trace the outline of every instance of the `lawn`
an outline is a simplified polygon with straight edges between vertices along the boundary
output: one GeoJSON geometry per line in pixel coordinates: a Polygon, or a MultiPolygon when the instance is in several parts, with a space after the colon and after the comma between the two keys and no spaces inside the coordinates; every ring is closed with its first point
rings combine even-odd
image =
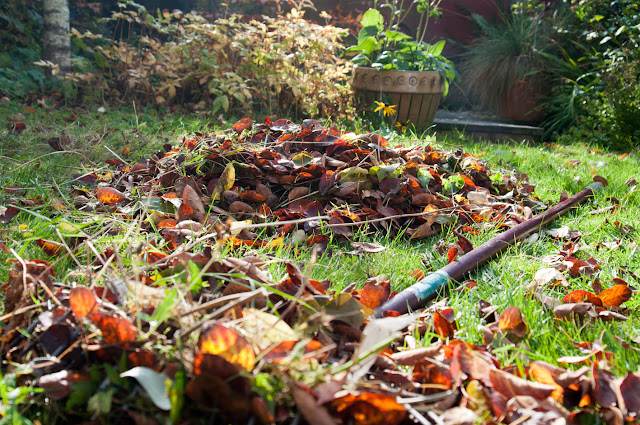
{"type": "MultiPolygon", "coordinates": [[[[525,173],[535,188],[535,199],[549,205],[557,203],[565,191],[570,197],[591,183],[595,174],[606,178],[609,184],[594,198],[553,222],[547,229],[562,229],[551,235],[540,234],[512,247],[468,276],[478,284],[469,290],[451,291],[438,299],[438,310],[452,308],[456,324],[455,339],[472,344],[487,345],[503,369],[526,371],[531,361],[539,361],[575,371],[585,364],[609,370],[618,377],[637,371],[640,364],[640,330],[637,326],[639,299],[636,292],[640,273],[636,226],[640,211],[640,201],[636,181],[640,167],[637,153],[609,152],[582,139],[568,145],[501,143],[468,140],[463,134],[446,138],[436,135],[417,140],[410,135],[396,136],[390,144],[433,144],[448,150],[462,149],[485,161],[492,172],[504,174],[525,173]],[[573,290],[596,292],[598,282],[604,290],[619,283],[622,278],[634,292],[628,301],[613,310],[629,320],[591,319],[588,315],[570,320],[561,320],[533,296],[537,292],[560,301],[573,290]],[[536,288],[531,287],[537,272],[549,266],[550,257],[572,247],[578,260],[596,259],[589,264],[578,264],[574,277],[565,271],[566,284],[554,286],[544,281],[536,288]],[[497,315],[513,305],[522,313],[528,330],[520,337],[489,329],[490,325],[478,312],[478,305],[484,302],[494,307],[497,315]]],[[[94,173],[108,183],[116,168],[103,161],[118,158],[130,165],[162,149],[168,143],[174,146],[200,132],[228,130],[237,119],[220,122],[176,114],[160,115],[150,110],[67,110],[25,109],[14,103],[0,108],[0,138],[0,205],[8,206],[11,198],[18,198],[19,215],[6,224],[0,224],[1,260],[0,282],[9,280],[9,260],[45,260],[51,262],[55,271],[54,292],[88,284],[108,281],[145,272],[165,289],[163,297],[190,297],[184,288],[202,284],[203,277],[191,262],[153,274],[149,265],[133,259],[151,247],[142,219],[129,210],[105,214],[77,208],[77,200],[87,188],[73,181],[74,175],[94,173]],[[111,247],[117,253],[111,267],[87,267],[86,262],[111,247]],[[63,242],[64,255],[49,256],[35,241],[43,239],[63,242]],[[77,251],[71,241],[81,235],[90,242],[77,251]],[[15,122],[24,122],[26,129],[21,132],[15,130],[15,122]]],[[[273,283],[287,278],[287,260],[306,273],[308,264],[313,264],[306,279],[331,282],[333,291],[362,289],[367,280],[385,274],[393,290],[400,291],[416,282],[416,271],[433,272],[448,263],[447,254],[434,249],[434,244],[453,244],[458,238],[445,228],[443,232],[418,241],[383,231],[354,233],[350,241],[373,243],[384,247],[384,252],[349,255],[351,244],[330,235],[327,250],[316,258],[313,250],[287,236],[276,244],[246,247],[227,244],[219,247],[218,258],[260,256],[273,283]]],[[[170,347],[163,329],[176,320],[178,300],[163,313],[144,310],[136,316],[140,335],[154,335],[153,349],[168,358],[184,360],[177,347],[170,347]],[[146,318],[151,327],[140,325],[146,318]]],[[[320,368],[309,371],[293,367],[276,382],[256,373],[251,388],[265,399],[270,407],[281,404],[273,386],[288,386],[290,380],[300,380],[311,386],[319,382],[320,368]]],[[[52,403],[41,395],[14,403],[22,414],[43,423],[56,423],[80,413],[72,409],[64,413],[57,407],[45,412],[41,406],[52,403]]],[[[93,394],[110,394],[102,397],[91,396],[89,411],[107,418],[106,404],[123,402],[116,390],[130,387],[108,371],[112,383],[98,380],[99,389],[92,387],[93,394]]],[[[405,336],[400,345],[430,346],[441,332],[437,327],[405,336]]],[[[494,228],[466,236],[475,248],[495,235],[494,228]]],[[[257,236],[269,240],[278,240],[268,230],[256,229],[257,236]]],[[[204,241],[193,246],[193,252],[201,252],[209,246],[204,241]]],[[[195,333],[180,340],[184,345],[195,344],[195,333]]],[[[205,303],[216,299],[211,295],[189,301],[205,303]]],[[[297,404],[301,404],[298,390],[290,389],[297,404]]],[[[31,369],[37,364],[32,357],[24,356],[31,369]]],[[[316,330],[321,326],[311,319],[307,326],[316,330]]],[[[346,129],[358,133],[367,132],[357,126],[346,129]]],[[[22,389],[34,384],[20,379],[22,389]]],[[[91,337],[83,333],[84,349],[91,337]]],[[[42,311],[53,306],[51,297],[42,311]]],[[[31,340],[33,329],[23,339],[31,340]]]]}

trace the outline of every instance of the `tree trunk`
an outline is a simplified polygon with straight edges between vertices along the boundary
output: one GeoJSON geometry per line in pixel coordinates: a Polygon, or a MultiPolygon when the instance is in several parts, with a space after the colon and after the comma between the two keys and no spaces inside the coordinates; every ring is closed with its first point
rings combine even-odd
{"type": "Polygon", "coordinates": [[[62,78],[71,70],[70,55],[70,39],[68,36],[70,32],[68,0],[43,0],[44,12],[43,16],[44,20],[43,43],[43,59],[51,62],[59,67],[59,72],[53,76],[57,78],[62,78]]]}

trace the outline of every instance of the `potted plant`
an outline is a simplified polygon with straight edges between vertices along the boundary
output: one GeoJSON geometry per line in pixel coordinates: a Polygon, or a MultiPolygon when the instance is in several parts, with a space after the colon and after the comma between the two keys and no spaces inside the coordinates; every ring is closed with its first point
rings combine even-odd
{"type": "Polygon", "coordinates": [[[396,121],[403,123],[411,122],[417,127],[424,127],[430,125],[441,100],[447,94],[450,82],[458,76],[452,63],[442,55],[445,40],[432,44],[422,41],[426,34],[429,19],[439,15],[437,7],[440,0],[414,0],[408,8],[404,8],[404,0],[385,0],[379,4],[375,2],[374,7],[365,12],[361,20],[362,28],[358,34],[357,44],[347,49],[347,54],[355,54],[352,60],[357,66],[354,70],[352,84],[356,97],[356,104],[360,109],[367,110],[377,101],[387,101],[396,106],[396,121]],[[415,38],[402,32],[403,22],[410,13],[416,13],[420,16],[415,38]],[[387,20],[380,10],[389,11],[387,20]]]}
{"type": "Polygon", "coordinates": [[[502,118],[520,121],[539,121],[544,115],[540,106],[544,100],[543,77],[545,66],[544,54],[553,46],[548,33],[548,20],[544,18],[542,10],[526,10],[516,5],[510,10],[501,12],[499,20],[493,24],[477,14],[471,14],[481,34],[464,52],[461,65],[465,88],[482,108],[500,113],[502,118]]]}

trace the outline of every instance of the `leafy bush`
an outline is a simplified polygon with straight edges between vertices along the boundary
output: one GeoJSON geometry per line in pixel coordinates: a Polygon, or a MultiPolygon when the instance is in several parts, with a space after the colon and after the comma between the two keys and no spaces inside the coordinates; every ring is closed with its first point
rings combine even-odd
{"type": "Polygon", "coordinates": [[[581,0],[571,2],[570,20],[557,28],[557,43],[562,53],[558,56],[546,55],[548,69],[556,78],[558,86],[547,105],[549,112],[548,129],[557,131],[572,125],[583,127],[578,133],[587,134],[601,144],[617,149],[629,149],[640,144],[640,132],[637,124],[640,120],[640,91],[638,77],[640,70],[640,6],[633,0],[581,0]]]}
{"type": "MultiPolygon", "coordinates": [[[[342,30],[335,27],[317,25],[304,19],[303,12],[294,9],[282,17],[245,20],[238,14],[209,23],[201,15],[163,12],[154,17],[143,8],[137,6],[136,10],[123,8],[109,19],[130,35],[127,39],[107,40],[88,32],[81,34],[75,30],[74,35],[85,44],[87,53],[93,56],[92,64],[100,69],[96,74],[89,68],[72,76],[86,91],[99,90],[106,98],[162,105],[190,104],[195,110],[243,114],[259,111],[297,116],[331,116],[344,115],[348,110],[349,89],[346,83],[351,63],[337,56],[343,49],[341,42],[342,30]]],[[[82,66],[92,65],[86,61],[82,66]]]]}
{"type": "Polygon", "coordinates": [[[33,66],[33,62],[41,58],[41,47],[39,43],[41,36],[41,29],[43,25],[43,19],[38,8],[31,2],[24,0],[9,1],[0,3],[0,42],[0,92],[13,97],[20,97],[39,90],[44,86],[46,79],[42,69],[33,66]]]}

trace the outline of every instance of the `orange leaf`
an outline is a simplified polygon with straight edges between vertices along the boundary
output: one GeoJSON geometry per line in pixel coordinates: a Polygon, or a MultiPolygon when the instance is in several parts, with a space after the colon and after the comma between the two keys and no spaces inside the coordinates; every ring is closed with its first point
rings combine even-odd
{"type": "Polygon", "coordinates": [[[351,423],[355,425],[399,425],[406,417],[406,409],[396,401],[395,397],[379,393],[360,393],[358,394],[348,394],[333,401],[331,405],[336,411],[339,416],[342,417],[345,423],[351,423]]]}
{"type": "MultiPolygon", "coordinates": [[[[279,363],[286,358],[291,356],[293,350],[300,341],[290,340],[281,343],[263,356],[264,361],[279,363]]],[[[328,354],[327,352],[321,353],[313,353],[322,349],[323,345],[319,342],[315,340],[311,340],[305,345],[304,352],[301,359],[305,360],[324,357],[328,354]]]]}
{"type": "Polygon", "coordinates": [[[523,316],[518,308],[514,306],[506,308],[500,316],[499,321],[499,329],[513,334],[522,338],[526,335],[527,331],[527,326],[523,319],[523,316]]]}
{"type": "Polygon", "coordinates": [[[139,349],[128,354],[127,357],[130,368],[141,366],[143,367],[147,367],[152,369],[159,370],[160,365],[158,364],[158,360],[155,355],[152,351],[143,349],[139,349]]]}
{"type": "Polygon", "coordinates": [[[125,195],[116,189],[111,187],[103,187],[98,189],[96,193],[96,198],[101,202],[109,204],[115,204],[121,202],[125,199],[125,195]]]}
{"type": "Polygon", "coordinates": [[[217,323],[214,323],[202,332],[198,342],[198,346],[201,353],[217,355],[223,358],[229,362],[240,366],[248,370],[253,369],[255,362],[255,354],[252,347],[247,340],[232,329],[217,323]]]}
{"type": "Polygon", "coordinates": [[[154,251],[148,251],[146,257],[146,261],[150,264],[156,263],[169,255],[167,254],[162,252],[154,251]]]}
{"type": "Polygon", "coordinates": [[[602,300],[602,305],[606,307],[615,307],[619,306],[630,299],[632,295],[632,291],[628,286],[624,285],[618,284],[598,294],[598,298],[602,300]]]}
{"type": "Polygon", "coordinates": [[[35,241],[45,253],[50,256],[57,256],[61,255],[64,251],[63,245],[57,242],[47,240],[43,239],[38,239],[35,241]]]}
{"type": "Polygon", "coordinates": [[[574,290],[565,296],[563,300],[564,303],[573,303],[588,302],[597,305],[602,306],[602,300],[591,293],[587,291],[583,290],[574,290]]]}
{"type": "Polygon", "coordinates": [[[365,285],[360,295],[360,303],[364,305],[369,308],[373,309],[378,307],[384,303],[389,297],[390,293],[390,282],[388,279],[377,284],[374,282],[370,282],[365,285]]]}
{"type": "Polygon", "coordinates": [[[259,193],[254,190],[247,190],[240,192],[238,195],[242,200],[250,202],[262,202],[266,201],[267,197],[264,195],[259,193]]]}
{"type": "Polygon", "coordinates": [[[167,219],[160,221],[156,226],[159,228],[175,228],[177,224],[177,220],[173,219],[167,219]]]}
{"type": "Polygon", "coordinates": [[[238,121],[232,126],[233,130],[239,133],[251,128],[252,121],[250,118],[246,117],[238,121]]]}
{"type": "Polygon", "coordinates": [[[136,339],[138,332],[136,327],[131,322],[126,319],[98,312],[91,315],[91,319],[98,327],[102,332],[104,341],[109,344],[115,344],[125,342],[132,342],[136,339]]]}
{"type": "Polygon", "coordinates": [[[451,263],[456,259],[458,255],[458,251],[459,251],[457,247],[453,247],[449,249],[447,253],[448,262],[451,263]]]}
{"type": "Polygon", "coordinates": [[[440,312],[436,311],[433,316],[433,319],[435,331],[442,339],[453,338],[455,330],[453,324],[448,320],[440,312]]]}
{"type": "Polygon", "coordinates": [[[424,279],[425,275],[423,271],[419,269],[417,269],[412,272],[411,273],[412,276],[415,277],[416,281],[420,281],[420,280],[424,279]]]}
{"type": "Polygon", "coordinates": [[[76,287],[71,289],[69,296],[69,303],[72,311],[76,318],[81,319],[92,313],[97,304],[96,298],[92,291],[84,287],[76,287]]]}

